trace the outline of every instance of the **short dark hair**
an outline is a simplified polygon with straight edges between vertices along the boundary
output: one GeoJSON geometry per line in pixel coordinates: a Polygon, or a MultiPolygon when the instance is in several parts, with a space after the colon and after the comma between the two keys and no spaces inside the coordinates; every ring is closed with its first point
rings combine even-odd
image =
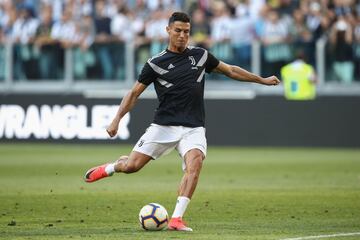
{"type": "Polygon", "coordinates": [[[190,23],[190,19],[189,15],[183,12],[175,12],[170,16],[168,24],[169,25],[174,22],[177,21],[188,23],[190,23]]]}

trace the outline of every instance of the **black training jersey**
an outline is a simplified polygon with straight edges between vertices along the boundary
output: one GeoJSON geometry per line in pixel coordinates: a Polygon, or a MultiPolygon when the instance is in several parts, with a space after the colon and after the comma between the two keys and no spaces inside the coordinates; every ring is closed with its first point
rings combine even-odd
{"type": "Polygon", "coordinates": [[[204,126],[204,120],[205,116],[204,107],[204,84],[205,72],[209,73],[218,66],[219,60],[206,50],[202,48],[189,46],[181,53],[177,53],[165,50],[147,61],[143,68],[138,80],[141,83],[147,85],[154,83],[159,102],[159,105],[155,112],[154,123],[161,125],[196,127],[204,126]]]}

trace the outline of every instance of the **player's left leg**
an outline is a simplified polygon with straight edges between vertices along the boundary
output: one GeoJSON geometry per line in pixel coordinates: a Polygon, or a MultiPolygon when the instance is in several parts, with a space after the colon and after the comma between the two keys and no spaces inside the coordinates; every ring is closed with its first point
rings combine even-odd
{"type": "Polygon", "coordinates": [[[203,161],[205,158],[203,152],[198,149],[192,149],[186,153],[184,161],[186,168],[178,190],[178,197],[174,212],[168,226],[169,230],[188,231],[192,231],[192,229],[186,226],[184,221],[182,219],[187,207],[194,192],[196,188],[201,170],[203,161]]]}
{"type": "Polygon", "coordinates": [[[184,196],[190,199],[191,199],[197,185],[199,177],[202,167],[202,163],[205,158],[203,152],[198,149],[191,149],[193,150],[188,151],[185,156],[185,164],[186,166],[184,174],[178,190],[179,197],[180,196],[184,196]]]}

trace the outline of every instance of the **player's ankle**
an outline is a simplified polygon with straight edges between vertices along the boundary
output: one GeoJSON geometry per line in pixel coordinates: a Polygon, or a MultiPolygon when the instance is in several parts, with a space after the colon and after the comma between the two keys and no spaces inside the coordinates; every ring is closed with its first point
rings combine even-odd
{"type": "Polygon", "coordinates": [[[108,175],[109,176],[113,175],[115,172],[115,163],[111,163],[109,164],[105,167],[105,171],[108,175]]]}
{"type": "Polygon", "coordinates": [[[187,197],[183,196],[179,196],[177,199],[177,202],[174,211],[172,215],[172,218],[179,218],[181,219],[185,212],[190,201],[191,200],[187,197]]]}

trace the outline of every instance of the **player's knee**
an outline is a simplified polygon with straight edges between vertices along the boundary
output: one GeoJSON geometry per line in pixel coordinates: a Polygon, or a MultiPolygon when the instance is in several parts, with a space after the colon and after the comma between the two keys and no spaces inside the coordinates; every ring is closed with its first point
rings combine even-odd
{"type": "Polygon", "coordinates": [[[114,163],[119,164],[122,162],[127,162],[128,160],[128,156],[122,155],[124,156],[120,156],[118,160],[116,160],[116,162],[114,163]]]}
{"type": "Polygon", "coordinates": [[[193,156],[193,161],[196,165],[200,165],[201,166],[203,162],[204,158],[205,160],[204,154],[200,151],[196,151],[196,152],[193,156]]]}
{"type": "Polygon", "coordinates": [[[137,172],[139,169],[138,169],[133,165],[126,165],[125,169],[123,170],[123,174],[124,173],[128,174],[137,172]]]}
{"type": "Polygon", "coordinates": [[[125,168],[124,171],[124,173],[134,173],[140,170],[140,169],[136,164],[132,163],[128,163],[125,168]]]}
{"type": "Polygon", "coordinates": [[[138,171],[142,168],[142,164],[138,163],[140,162],[134,161],[128,161],[123,172],[126,173],[134,173],[138,171]]]}

